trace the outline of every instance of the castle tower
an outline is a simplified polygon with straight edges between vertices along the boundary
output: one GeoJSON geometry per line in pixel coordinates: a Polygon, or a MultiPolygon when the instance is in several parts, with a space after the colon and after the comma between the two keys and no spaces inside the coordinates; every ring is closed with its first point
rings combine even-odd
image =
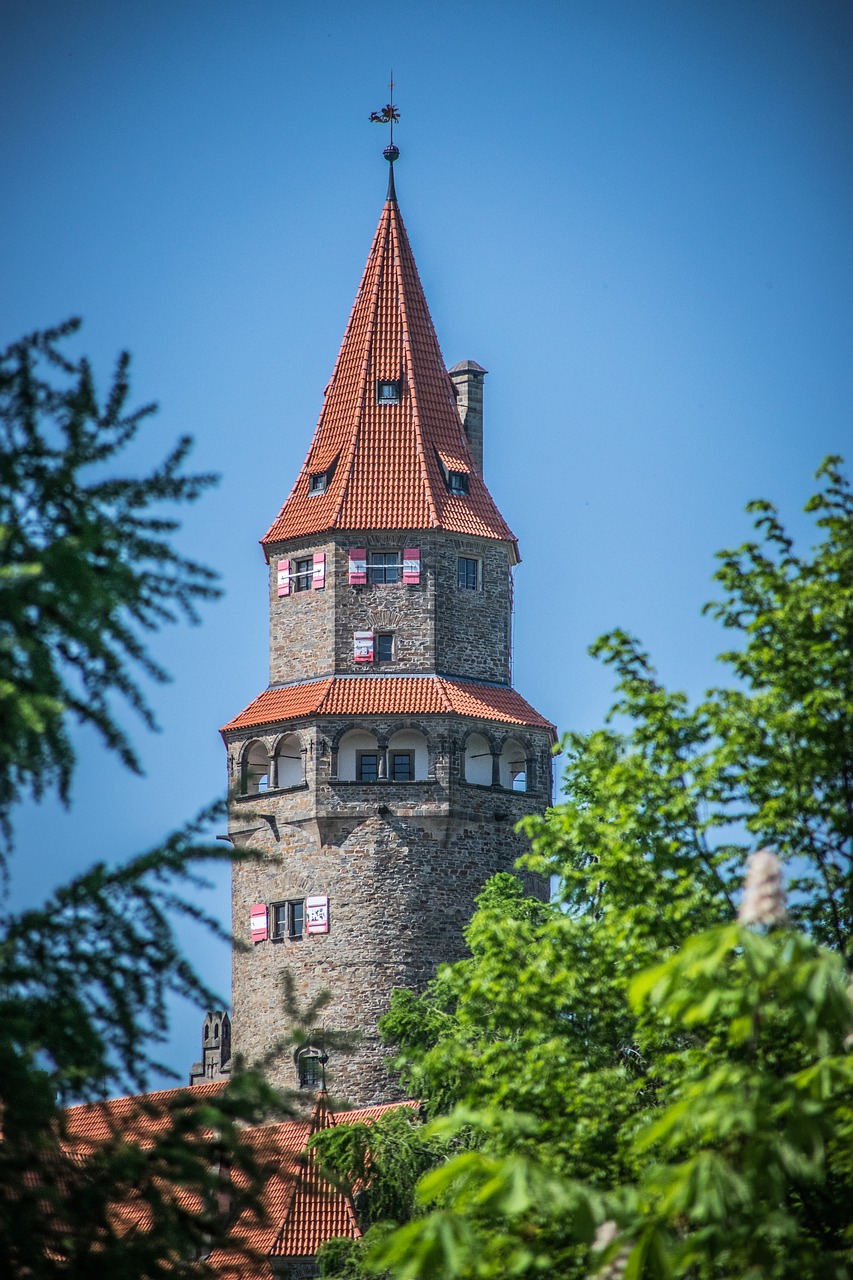
{"type": "MultiPolygon", "coordinates": [[[[397,201],[392,166],[387,197],[308,455],[289,496],[261,542],[270,568],[270,685],[222,730],[228,750],[231,840],[261,855],[233,870],[233,929],[249,947],[233,955],[233,1049],[253,1060],[269,1051],[286,1030],[281,997],[282,973],[290,971],[300,1003],[329,990],[326,1026],[360,1032],[360,1045],[353,1054],[331,1054],[326,1070],[329,1087],[360,1105],[399,1097],[385,1070],[375,1025],[396,986],[422,988],[442,962],[455,960],[463,952],[462,931],[485,879],[499,870],[511,870],[525,843],[513,830],[518,819],[550,803],[553,729],[511,686],[512,570],[519,560],[516,539],[500,515],[482,478],[482,367],[471,361],[445,368],[397,201]]],[[[282,1086],[319,1086],[319,1054],[277,1056],[270,1074],[282,1086]]],[[[548,887],[531,876],[530,890],[544,897],[548,887]]]]}

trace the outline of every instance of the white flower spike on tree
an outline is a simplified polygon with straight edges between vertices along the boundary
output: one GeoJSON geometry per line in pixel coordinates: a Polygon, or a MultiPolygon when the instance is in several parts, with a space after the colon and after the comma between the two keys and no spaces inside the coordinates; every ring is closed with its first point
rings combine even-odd
{"type": "Polygon", "coordinates": [[[738,914],[739,923],[749,925],[764,925],[770,927],[783,925],[787,920],[787,904],[781,860],[770,849],[762,849],[750,855],[747,866],[743,897],[738,914]]]}

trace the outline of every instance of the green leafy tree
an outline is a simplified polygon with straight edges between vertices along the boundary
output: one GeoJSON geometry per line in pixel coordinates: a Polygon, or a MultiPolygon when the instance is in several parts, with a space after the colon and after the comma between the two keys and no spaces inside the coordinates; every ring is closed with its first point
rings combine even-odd
{"type": "Polygon", "coordinates": [[[820,468],[821,487],[806,509],[815,515],[821,540],[810,554],[798,553],[771,505],[756,502],[756,539],[720,555],[721,599],[707,607],[732,636],[722,660],[732,678],[697,704],[664,687],[639,643],[621,630],[599,640],[592,651],[615,671],[617,693],[607,724],[592,734],[566,736],[566,800],[547,814],[524,823],[533,844],[525,865],[560,880],[560,901],[547,908],[531,906],[506,881],[492,886],[466,932],[470,958],[442,971],[423,997],[398,992],[382,1027],[409,1088],[423,1098],[436,1136],[449,1145],[434,1169],[423,1176],[399,1229],[379,1236],[362,1269],[386,1270],[395,1277],[659,1276],[842,1277],[853,1271],[850,1060],[842,1045],[853,1024],[845,973],[851,962],[850,907],[853,884],[853,497],[835,458],[820,468]],[[772,845],[788,867],[791,926],[736,923],[747,853],[758,845],[772,845]]]}
{"type": "Polygon", "coordinates": [[[71,721],[93,725],[129,767],[138,771],[137,758],[111,707],[110,696],[118,693],[153,727],[153,716],[138,685],[138,672],[163,682],[167,675],[145,650],[144,637],[182,614],[196,621],[196,602],[219,595],[214,572],[177,554],[168,538],[179,527],[167,504],[191,502],[214,483],[214,476],[181,471],[192,441],[185,435],[157,469],[146,477],[116,476],[110,469],[115,457],[132,442],[155,406],[128,411],[129,355],[121,354],[108,393],[99,401],[89,360],[68,360],[60,345],[80,328],[75,319],[57,328],[31,335],[0,352],[0,712],[5,730],[0,737],[0,819],[8,835],[10,810],[27,790],[38,797],[54,785],[66,801],[75,761],[69,731],[71,721]]]}
{"type": "Polygon", "coordinates": [[[464,1125],[478,1130],[482,1145],[453,1157],[423,1177],[416,1192],[418,1213],[403,1228],[377,1240],[368,1264],[403,1280],[431,1277],[567,1276],[686,1277],[709,1278],[731,1275],[793,1280],[803,1277],[849,1277],[853,1272],[853,1237],[850,1208],[853,1185],[853,1056],[845,1047],[853,1026],[853,1009],[842,959],[795,930],[758,931],[736,924],[716,926],[692,938],[662,964],[636,976],[630,994],[640,1042],[659,1043],[663,1023],[677,1047],[661,1061],[656,1106],[644,1110],[623,1131],[626,1154],[637,1170],[633,1181],[610,1181],[600,1188],[560,1173],[549,1131],[538,1116],[458,1111],[434,1127],[447,1134],[464,1125]]]}
{"type": "MultiPolygon", "coordinates": [[[[0,918],[0,1269],[5,1276],[125,1280],[199,1273],[205,1256],[225,1243],[236,1216],[256,1211],[265,1158],[240,1134],[270,1108],[283,1106],[256,1074],[244,1072],[213,1098],[188,1091],[167,1107],[140,1103],[140,1113],[156,1112],[155,1137],[135,1141],[129,1121],[110,1130],[95,1150],[82,1151],[62,1112],[65,1104],[145,1089],[167,1031],[165,1003],[175,993],[205,1005],[216,1000],[180,951],[174,930],[176,914],[219,928],[194,903],[200,863],[223,852],[202,839],[213,810],[151,851],[119,866],[102,862],[52,894],[43,907],[0,918]],[[230,1167],[228,1208],[223,1207],[223,1170],[230,1167]],[[130,1210],[144,1222],[144,1230],[128,1229],[130,1210]]],[[[15,802],[54,789],[67,801],[75,762],[70,732],[73,723],[93,725],[130,768],[139,766],[112,707],[116,695],[154,723],[138,682],[140,673],[161,681],[166,675],[145,650],[144,637],[218,593],[213,572],[180,556],[171,545],[175,504],[194,500],[214,479],[182,471],[190,443],[185,437],[150,476],[123,477],[113,472],[116,458],[133,439],[152,407],[128,411],[128,356],[122,355],[105,398],[99,400],[89,361],[66,359],[61,344],[79,327],[75,321],[16,343],[0,355],[0,815],[8,860],[15,802]]]]}

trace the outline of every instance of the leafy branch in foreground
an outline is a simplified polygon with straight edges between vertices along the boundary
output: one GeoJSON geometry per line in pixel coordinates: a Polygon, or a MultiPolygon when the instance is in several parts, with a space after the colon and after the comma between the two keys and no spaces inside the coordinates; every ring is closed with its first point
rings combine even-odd
{"type": "Polygon", "coordinates": [[[182,472],[191,441],[183,436],[158,468],[145,477],[116,477],[107,469],[133,439],[154,406],[128,411],[130,356],[121,354],[106,397],[99,399],[88,359],[68,360],[59,345],[80,327],[74,319],[61,326],[25,337],[0,353],[0,712],[4,728],[0,740],[0,827],[9,842],[11,808],[26,790],[38,797],[54,784],[66,801],[75,757],[68,733],[69,718],[93,725],[129,768],[139,769],[135,753],[109,706],[110,695],[119,694],[152,726],[154,719],[135,678],[138,669],[160,682],[167,676],[147,652],[142,638],[181,615],[196,621],[196,602],[219,595],[214,572],[178,554],[168,540],[179,524],[160,504],[191,502],[214,482],[215,476],[182,472]]]}
{"type": "Polygon", "coordinates": [[[620,630],[601,639],[593,650],[616,673],[615,703],[603,728],[566,737],[566,792],[562,804],[524,824],[533,845],[523,864],[557,879],[559,903],[529,905],[509,877],[494,878],[466,932],[469,958],[443,969],[424,995],[398,991],[381,1026],[405,1081],[435,1120],[434,1136],[455,1136],[389,1231],[376,1222],[360,1251],[341,1257],[342,1275],[386,1272],[398,1280],[433,1277],[584,1280],[594,1274],[708,1280],[737,1275],[756,1280],[847,1280],[853,1272],[853,1055],[853,1010],[845,990],[853,955],[853,496],[835,458],[819,470],[820,489],[808,505],[821,536],[811,552],[798,552],[770,504],[755,503],[756,539],[720,556],[721,601],[708,607],[726,627],[728,686],[710,690],[698,704],[664,686],[639,642],[620,630]],[[738,924],[746,856],[757,844],[777,849],[790,877],[789,925],[783,924],[778,863],[770,854],[754,860],[738,924]]]}
{"type": "Polygon", "coordinates": [[[43,907],[7,917],[0,946],[0,1096],[3,1108],[3,1140],[0,1144],[0,1254],[13,1275],[32,1277],[175,1277],[197,1273],[196,1258],[228,1243],[235,1259],[248,1256],[243,1240],[230,1238],[235,1220],[260,1213],[259,1189],[270,1171],[263,1152],[244,1126],[259,1123],[271,1113],[290,1115],[291,1103],[268,1088],[261,1074],[238,1069],[226,1088],[212,1095],[200,1090],[130,1099],[114,1113],[100,1101],[111,1094],[144,1089],[151,1071],[165,1071],[153,1052],[166,1037],[168,998],[181,995],[200,1005],[217,1002],[182,953],[175,932],[175,919],[190,918],[224,936],[220,926],[196,905],[193,892],[205,883],[198,873],[200,863],[230,856],[198,839],[217,811],[210,811],[155,849],[115,868],[101,863],[54,892],[43,907]],[[74,1124],[81,1107],[62,1108],[82,1100],[98,1111],[98,1140],[82,1139],[74,1124]],[[227,1173],[228,1215],[217,1212],[224,1166],[227,1173]]]}
{"type": "MultiPolygon", "coordinates": [[[[44,905],[0,920],[0,1270],[23,1280],[168,1280],[205,1274],[217,1248],[234,1275],[257,1262],[246,1230],[261,1212],[260,1192],[278,1153],[266,1150],[257,1123],[270,1114],[288,1114],[288,1100],[273,1094],[259,1073],[237,1069],[228,1085],[121,1099],[112,1109],[100,1100],[112,1093],[145,1088],[167,1031],[167,1003],[173,995],[218,1004],[180,949],[174,922],[189,917],[224,937],[220,926],[197,905],[200,862],[229,856],[203,839],[218,807],[127,864],[101,862],[52,894],[44,905]]],[[[161,681],[166,675],[147,652],[142,638],[182,615],[194,621],[196,602],[218,595],[214,573],[175,552],[169,537],[178,527],[168,505],[194,500],[213,478],[182,473],[190,441],[182,439],[157,469],[142,478],[116,478],[109,469],[152,410],[127,411],[129,357],[121,356],[107,397],[99,402],[89,361],[65,359],[59,345],[79,327],[72,323],[23,339],[0,354],[0,831],[8,851],[13,805],[28,793],[38,798],[54,787],[67,802],[75,762],[69,734],[74,721],[91,724],[131,769],[137,760],[110,707],[113,694],[124,698],[150,726],[154,720],[136,681],[140,672],[161,681]]]]}
{"type": "Polygon", "coordinates": [[[658,1104],[626,1126],[622,1139],[636,1176],[600,1188],[576,1182],[554,1161],[554,1135],[544,1118],[462,1110],[430,1126],[434,1133],[462,1124],[478,1133],[480,1149],[462,1152],[421,1178],[416,1194],[416,1213],[403,1229],[377,1236],[362,1272],[386,1272],[397,1280],[426,1280],[430,1277],[499,1280],[508,1275],[585,1277],[617,1264],[618,1274],[635,1280],[710,1279],[731,1274],[760,1280],[845,1279],[853,1272],[853,1230],[849,1214],[853,1184],[853,1008],[842,958],[788,927],[767,929],[758,921],[753,929],[737,923],[718,925],[692,937],[660,965],[636,975],[629,992],[640,1045],[660,1043],[661,1027],[667,1027],[673,1050],[659,1062],[658,1104]],[[534,1142],[507,1147],[502,1136],[514,1127],[527,1130],[534,1142]]]}
{"type": "Polygon", "coordinates": [[[46,1106],[105,1097],[111,1092],[142,1090],[150,1073],[168,1070],[151,1055],[167,1034],[167,998],[176,995],[212,1007],[217,1000],[183,955],[174,931],[176,918],[190,918],[225,938],[221,925],[198,907],[188,892],[208,885],[195,869],[204,861],[231,859],[218,845],[200,842],[199,835],[223,809],[219,804],[154,849],[114,868],[101,862],[58,889],[38,908],[7,916],[0,946],[0,1092],[5,1106],[4,1131],[7,1140],[18,1116],[25,1126],[32,1118],[32,1096],[19,1108],[15,1094],[15,1081],[42,1081],[46,1106]]]}

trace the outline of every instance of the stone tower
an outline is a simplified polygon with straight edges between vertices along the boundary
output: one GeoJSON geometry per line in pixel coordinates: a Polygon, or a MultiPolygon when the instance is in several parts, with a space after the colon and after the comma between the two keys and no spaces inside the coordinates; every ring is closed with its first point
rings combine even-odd
{"type": "MultiPolygon", "coordinates": [[[[519,561],[517,543],[483,483],[482,467],[482,367],[469,360],[446,370],[398,206],[391,167],[388,194],[309,452],[289,496],[261,542],[270,568],[270,685],[222,730],[228,750],[231,840],[262,855],[233,869],[233,929],[249,946],[233,956],[233,1050],[254,1059],[270,1050],[286,1030],[281,997],[281,973],[290,971],[301,1003],[327,989],[326,1026],[360,1032],[360,1045],[351,1055],[332,1054],[326,1070],[331,1088],[360,1105],[399,1097],[384,1068],[375,1026],[396,986],[422,988],[440,965],[463,952],[462,931],[485,879],[499,870],[511,870],[525,843],[513,830],[518,819],[550,803],[553,729],[511,686],[512,570],[519,561]]],[[[280,1085],[310,1087],[318,1080],[318,1057],[309,1053],[298,1059],[279,1053],[270,1072],[280,1085]]],[[[531,877],[530,890],[544,897],[547,887],[531,877]]]]}

